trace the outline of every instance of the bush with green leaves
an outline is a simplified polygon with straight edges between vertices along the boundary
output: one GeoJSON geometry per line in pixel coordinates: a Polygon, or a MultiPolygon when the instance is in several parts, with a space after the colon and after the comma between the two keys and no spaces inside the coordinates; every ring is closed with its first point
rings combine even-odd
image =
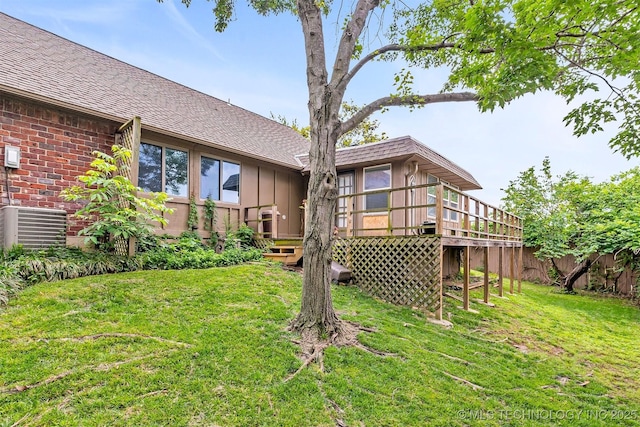
{"type": "MultiPolygon", "coordinates": [[[[166,225],[167,221],[163,214],[171,214],[174,210],[169,208],[165,204],[169,199],[166,193],[146,193],[146,197],[138,197],[138,192],[144,192],[141,188],[137,187],[124,175],[131,158],[131,151],[118,145],[113,145],[111,155],[97,151],[93,152],[95,158],[91,163],[91,169],[77,178],[84,186],[73,186],[60,192],[65,201],[85,203],[74,215],[89,224],[78,233],[86,236],[85,243],[90,243],[100,250],[110,252],[114,251],[114,241],[127,241],[132,237],[140,239],[151,234],[155,223],[166,225]]],[[[127,255],[120,248],[119,255],[127,255]]]]}
{"type": "Polygon", "coordinates": [[[231,249],[237,247],[237,243],[239,240],[240,247],[245,249],[253,247],[253,242],[254,230],[250,227],[245,224],[247,223],[242,223],[236,231],[228,231],[226,236],[225,245],[225,249],[231,249]]]}
{"type": "Polygon", "coordinates": [[[46,281],[53,281],[77,278],[92,275],[116,273],[146,269],[168,270],[173,269],[197,269],[228,266],[250,261],[256,261],[262,259],[262,252],[256,248],[244,249],[231,249],[219,254],[212,249],[202,244],[200,239],[186,235],[172,242],[165,236],[156,239],[157,244],[147,250],[132,257],[120,256],[99,252],[83,251],[78,248],[54,248],[36,251],[14,248],[8,251],[0,251],[0,305],[6,304],[11,297],[24,287],[46,281]]]}

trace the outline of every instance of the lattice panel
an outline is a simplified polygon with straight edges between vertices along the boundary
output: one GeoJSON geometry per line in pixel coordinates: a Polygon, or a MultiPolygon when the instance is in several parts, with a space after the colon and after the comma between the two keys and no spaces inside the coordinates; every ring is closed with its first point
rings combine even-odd
{"type": "Polygon", "coordinates": [[[262,250],[267,249],[272,246],[274,245],[274,240],[270,239],[258,238],[254,238],[253,242],[255,247],[262,250]]]}
{"type": "MultiPolygon", "coordinates": [[[[124,126],[120,130],[120,137],[119,144],[121,147],[130,151],[133,151],[135,146],[135,131],[132,120],[124,126]]],[[[123,176],[131,180],[131,163],[129,160],[129,164],[119,165],[119,175],[123,176]]]]}
{"type": "Polygon", "coordinates": [[[423,307],[435,313],[440,307],[442,286],[441,281],[441,249],[440,238],[436,236],[388,236],[386,237],[362,237],[339,239],[333,245],[333,259],[351,270],[356,285],[371,294],[393,304],[423,307]]]}
{"type": "MultiPolygon", "coordinates": [[[[123,148],[133,152],[136,146],[135,142],[136,134],[133,119],[121,127],[117,144],[123,148]]],[[[116,254],[123,256],[127,255],[129,252],[129,248],[130,240],[120,237],[114,238],[114,245],[116,254]]],[[[132,157],[130,157],[127,162],[118,164],[118,175],[122,176],[130,180],[132,179],[131,166],[132,168],[132,157]]],[[[122,196],[118,196],[118,203],[121,208],[126,208],[128,204],[127,200],[122,196]]]]}

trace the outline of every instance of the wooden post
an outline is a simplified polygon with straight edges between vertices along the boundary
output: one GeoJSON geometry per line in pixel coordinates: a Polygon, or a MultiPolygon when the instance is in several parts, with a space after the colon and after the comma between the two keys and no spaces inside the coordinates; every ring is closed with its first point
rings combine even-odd
{"type": "Polygon", "coordinates": [[[523,246],[520,246],[519,248],[518,271],[517,270],[518,279],[517,277],[518,283],[518,293],[521,293],[521,289],[523,269],[523,246]]]}
{"type": "Polygon", "coordinates": [[[353,237],[352,232],[353,234],[353,205],[352,207],[353,200],[353,196],[349,195],[346,199],[346,237],[353,237]]]}
{"type": "Polygon", "coordinates": [[[139,155],[141,140],[141,118],[138,116],[134,116],[132,124],[133,128],[131,152],[132,152],[130,178],[132,183],[135,183],[137,186],[138,181],[139,169],[139,155]]]}
{"type": "Polygon", "coordinates": [[[484,302],[488,304],[489,302],[490,289],[489,288],[489,247],[484,247],[483,250],[483,255],[484,277],[484,302]]]}
{"type": "Polygon", "coordinates": [[[464,204],[463,208],[464,210],[464,219],[465,223],[466,235],[467,238],[471,237],[470,213],[469,196],[465,195],[463,196],[464,204]]]}
{"type": "Polygon", "coordinates": [[[271,223],[272,221],[271,234],[271,238],[274,239],[278,238],[278,213],[277,204],[276,206],[275,204],[271,206],[272,212],[271,223]]]}
{"type": "Polygon", "coordinates": [[[503,269],[504,247],[500,245],[499,250],[498,271],[498,278],[499,296],[502,297],[504,296],[503,289],[503,269]]]}
{"type": "Polygon", "coordinates": [[[489,238],[489,228],[488,209],[488,205],[484,204],[484,217],[483,221],[484,227],[484,238],[489,238]]]}
{"type": "Polygon", "coordinates": [[[463,275],[464,279],[463,284],[463,306],[464,310],[469,310],[469,299],[470,265],[470,247],[466,246],[464,249],[463,270],[463,275]]]}
{"type": "Polygon", "coordinates": [[[515,269],[515,249],[513,246],[510,251],[510,278],[509,276],[510,282],[510,294],[514,294],[515,269]]]}
{"type": "Polygon", "coordinates": [[[443,304],[443,296],[444,292],[443,281],[443,273],[442,268],[444,260],[443,259],[443,249],[442,244],[439,244],[439,252],[440,250],[439,259],[440,265],[439,278],[438,276],[440,290],[439,291],[439,303],[438,308],[435,313],[436,320],[440,321],[442,320],[443,304]]]}
{"type": "Polygon", "coordinates": [[[393,228],[392,217],[392,191],[388,189],[387,194],[387,207],[388,211],[387,216],[388,216],[387,227],[387,234],[391,236],[393,228]]]}
{"type": "Polygon", "coordinates": [[[439,183],[436,187],[436,234],[441,235],[443,234],[443,184],[439,183]]]}

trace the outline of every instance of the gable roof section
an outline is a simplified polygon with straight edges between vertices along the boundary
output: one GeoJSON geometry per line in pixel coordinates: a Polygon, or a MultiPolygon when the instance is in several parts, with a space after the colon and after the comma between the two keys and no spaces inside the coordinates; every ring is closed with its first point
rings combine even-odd
{"type": "Polygon", "coordinates": [[[289,167],[300,169],[293,154],[308,151],[309,142],[292,129],[279,123],[151,73],[65,39],[0,12],[0,91],[14,94],[112,120],[124,122],[135,116],[141,116],[143,128],[164,134],[289,167]]]}
{"type": "MultiPolygon", "coordinates": [[[[336,149],[336,169],[344,169],[351,167],[360,167],[378,164],[395,160],[416,161],[420,169],[426,170],[441,179],[459,187],[463,191],[483,188],[469,172],[410,136],[404,136],[379,142],[344,148],[336,149]]],[[[309,169],[309,155],[297,155],[298,159],[304,167],[306,173],[309,169]]]]}

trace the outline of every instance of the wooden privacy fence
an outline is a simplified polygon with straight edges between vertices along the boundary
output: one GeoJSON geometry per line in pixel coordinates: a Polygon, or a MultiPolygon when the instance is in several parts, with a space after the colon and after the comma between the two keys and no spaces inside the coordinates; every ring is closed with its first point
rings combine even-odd
{"type": "Polygon", "coordinates": [[[439,236],[396,236],[392,237],[353,237],[336,239],[333,248],[333,260],[350,269],[355,284],[366,292],[387,302],[400,305],[420,307],[432,312],[440,319],[442,310],[442,290],[441,263],[442,249],[439,236]]]}

